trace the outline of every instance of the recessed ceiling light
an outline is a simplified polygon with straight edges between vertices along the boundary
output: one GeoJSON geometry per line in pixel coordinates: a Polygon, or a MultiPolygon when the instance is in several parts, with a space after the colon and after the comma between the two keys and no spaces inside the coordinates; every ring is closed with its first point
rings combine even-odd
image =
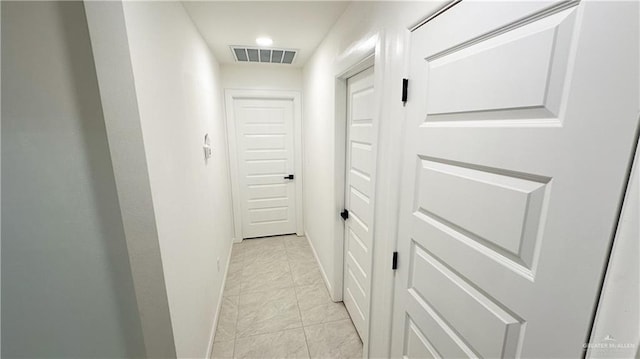
{"type": "Polygon", "coordinates": [[[257,38],[256,39],[256,43],[260,46],[270,46],[273,44],[273,40],[271,38],[267,37],[259,37],[257,38]]]}

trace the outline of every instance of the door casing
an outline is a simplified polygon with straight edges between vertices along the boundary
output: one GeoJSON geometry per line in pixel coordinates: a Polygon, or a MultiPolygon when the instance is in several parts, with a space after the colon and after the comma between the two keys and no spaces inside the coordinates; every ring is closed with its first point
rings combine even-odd
{"type": "MultiPolygon", "coordinates": [[[[346,161],[347,121],[347,79],[374,65],[374,88],[382,88],[384,77],[384,32],[378,32],[358,42],[338,57],[340,59],[336,64],[334,75],[335,81],[335,144],[334,154],[335,182],[334,181],[335,195],[334,201],[336,208],[344,208],[345,204],[346,161]]],[[[334,249],[334,278],[326,278],[332,300],[336,302],[343,300],[344,272],[345,227],[339,215],[339,211],[335,211],[336,222],[341,221],[334,228],[334,238],[336,238],[334,249]]],[[[374,127],[373,131],[378,132],[383,103],[380,90],[375,91],[374,127]]],[[[374,258],[372,265],[372,273],[376,271],[376,240],[375,235],[377,226],[375,222],[377,208],[374,207],[373,241],[371,251],[374,258]]],[[[363,343],[363,357],[368,358],[370,325],[364,332],[362,339],[363,343]]],[[[372,284],[370,293],[374,293],[376,285],[385,286],[389,291],[393,290],[391,281],[372,284]]],[[[373,182],[374,196],[378,194],[374,178],[373,182]]],[[[375,309],[371,307],[370,314],[375,309]]]]}

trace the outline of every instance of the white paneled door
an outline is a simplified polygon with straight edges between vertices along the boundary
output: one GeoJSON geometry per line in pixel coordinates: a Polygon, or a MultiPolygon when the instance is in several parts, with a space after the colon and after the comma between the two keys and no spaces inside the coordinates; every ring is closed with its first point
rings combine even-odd
{"type": "Polygon", "coordinates": [[[374,101],[374,72],[372,67],[348,79],[347,84],[347,150],[345,196],[345,207],[348,212],[348,217],[345,221],[345,243],[343,293],[343,301],[361,338],[363,339],[369,323],[373,231],[374,205],[374,183],[376,152],[376,136],[373,115],[375,106],[374,101]]]}
{"type": "Polygon", "coordinates": [[[294,164],[294,122],[293,101],[284,99],[233,99],[236,136],[238,183],[242,222],[242,237],[247,238],[296,233],[296,198],[294,164]]]}
{"type": "Polygon", "coordinates": [[[399,256],[395,298],[392,356],[414,358],[516,358],[580,358],[588,335],[631,158],[639,114],[639,53],[638,2],[505,2],[463,1],[412,32],[405,154],[398,244],[399,256]]]}

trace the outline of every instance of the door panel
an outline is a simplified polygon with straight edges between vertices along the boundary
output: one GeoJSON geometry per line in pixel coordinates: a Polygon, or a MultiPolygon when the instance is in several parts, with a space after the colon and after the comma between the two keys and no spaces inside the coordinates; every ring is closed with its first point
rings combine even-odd
{"type": "Polygon", "coordinates": [[[520,319],[474,287],[433,255],[413,241],[409,259],[412,265],[410,275],[411,281],[409,294],[422,306],[431,308],[433,314],[448,323],[469,345],[468,351],[476,352],[477,356],[486,358],[509,357],[514,357],[519,333],[522,328],[520,319]]]}
{"type": "Polygon", "coordinates": [[[393,357],[465,357],[580,357],[589,329],[637,130],[638,102],[638,3],[594,2],[544,3],[543,2],[461,2],[412,33],[407,131],[398,245],[399,255],[394,313],[393,357]]]}
{"type": "Polygon", "coordinates": [[[293,116],[293,103],[289,100],[265,99],[234,99],[234,114],[238,148],[238,164],[242,217],[242,237],[247,238],[292,233],[296,232],[295,186],[293,181],[283,178],[289,174],[293,174],[294,163],[293,116]]]}
{"type": "Polygon", "coordinates": [[[516,176],[493,173],[489,170],[476,169],[429,160],[420,160],[417,175],[416,187],[417,213],[426,221],[438,222],[455,229],[494,253],[523,267],[523,271],[530,271],[541,217],[543,200],[547,189],[548,178],[525,179],[516,176]],[[483,217],[483,221],[478,221],[477,217],[483,217]]]}
{"type": "Polygon", "coordinates": [[[373,112],[374,104],[374,94],[373,67],[372,67],[348,79],[347,84],[347,125],[348,129],[347,144],[347,164],[345,194],[345,206],[349,211],[349,219],[345,221],[344,293],[343,300],[348,311],[361,338],[366,334],[369,323],[370,292],[373,230],[373,206],[374,199],[373,182],[375,171],[375,163],[376,155],[375,151],[376,141],[373,112]]]}

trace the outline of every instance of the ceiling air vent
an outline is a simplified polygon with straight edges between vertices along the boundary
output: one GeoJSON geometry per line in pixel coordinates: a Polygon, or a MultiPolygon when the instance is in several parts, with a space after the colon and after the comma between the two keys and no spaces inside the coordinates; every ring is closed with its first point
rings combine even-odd
{"type": "Polygon", "coordinates": [[[292,64],[297,54],[297,50],[285,49],[257,48],[238,46],[230,46],[235,59],[238,62],[274,63],[285,64],[292,64]]]}

